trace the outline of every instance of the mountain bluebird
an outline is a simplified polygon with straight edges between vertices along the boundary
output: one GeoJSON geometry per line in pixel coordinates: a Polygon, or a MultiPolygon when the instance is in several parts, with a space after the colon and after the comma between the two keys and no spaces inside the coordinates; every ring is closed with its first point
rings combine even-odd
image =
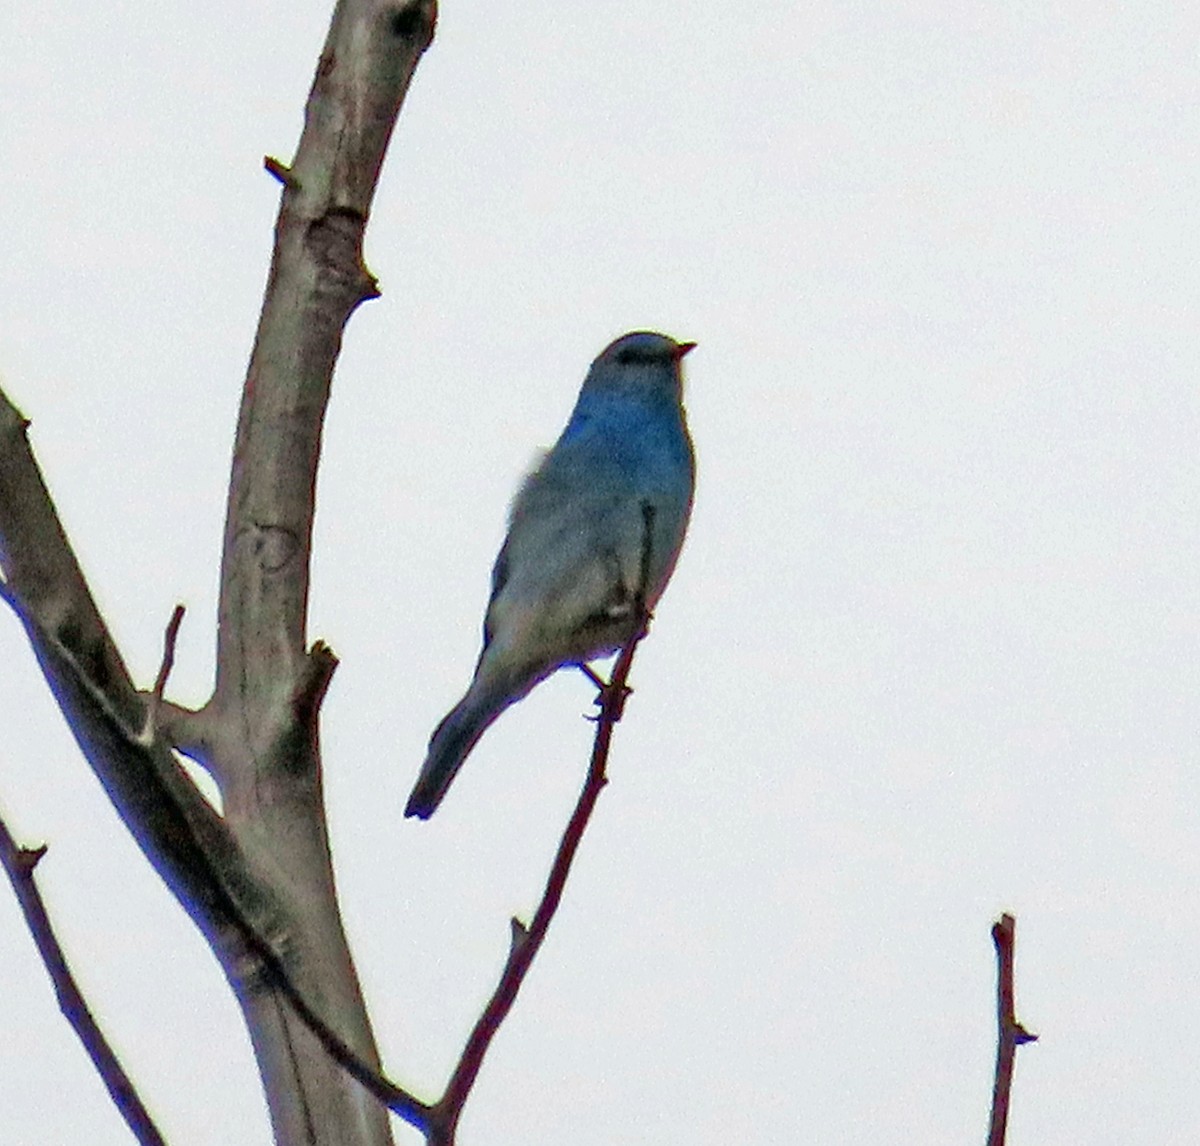
{"type": "Polygon", "coordinates": [[[652,332],[632,332],[614,341],[593,361],[568,424],[555,444],[524,482],[512,506],[507,535],[493,569],[491,595],[484,623],[483,646],[469,691],[433,732],[424,764],[404,813],[426,819],[434,812],[469,752],[496,717],[560,667],[581,664],[616,651],[635,634],[638,596],[650,610],[662,594],[679,554],[692,505],[695,464],[681,400],[681,360],[695,345],[652,332]]]}

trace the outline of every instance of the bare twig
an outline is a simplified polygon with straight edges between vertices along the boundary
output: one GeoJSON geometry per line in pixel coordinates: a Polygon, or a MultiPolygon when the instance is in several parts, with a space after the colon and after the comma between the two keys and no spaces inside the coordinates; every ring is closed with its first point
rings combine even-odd
{"type": "Polygon", "coordinates": [[[287,975],[277,954],[269,950],[258,954],[263,958],[272,981],[305,1025],[317,1038],[328,1054],[352,1077],[387,1108],[418,1129],[425,1130],[431,1119],[431,1108],[394,1083],[357,1053],[315,1012],[287,975]]]}
{"type": "Polygon", "coordinates": [[[141,1146],[163,1146],[164,1140],[84,1000],[55,935],[34,877],[34,869],[47,850],[44,845],[36,849],[20,848],[14,841],[4,821],[0,816],[0,859],[8,875],[34,941],[54,987],[61,1011],[74,1029],[127,1125],[141,1146]]]}
{"type": "Polygon", "coordinates": [[[144,744],[151,744],[156,739],[159,713],[163,700],[164,690],[174,663],[178,633],[185,613],[185,607],[181,604],[177,604],[165,629],[163,654],[158,674],[151,694],[148,700],[144,728],[140,738],[144,744]]]}
{"type": "Polygon", "coordinates": [[[992,938],[996,949],[998,969],[997,994],[998,1045],[988,1146],[1004,1146],[1016,1047],[1025,1043],[1036,1041],[1038,1036],[1027,1031],[1015,1018],[1014,956],[1015,950],[1015,918],[1005,912],[992,928],[992,938]]]}
{"type": "Polygon", "coordinates": [[[612,735],[630,691],[626,684],[636,648],[647,633],[649,618],[646,604],[654,507],[646,503],[643,507],[644,532],[639,586],[634,599],[634,630],[617,657],[609,682],[602,682],[597,702],[600,708],[588,772],[578,802],[564,831],[540,902],[528,927],[515,917],[511,921],[510,950],[498,984],[473,1029],[444,1094],[429,1113],[428,1146],[453,1146],[458,1121],[494,1036],[511,1009],[522,984],[542,944],[562,897],[571,866],[600,794],[607,782],[606,769],[612,735]]]}
{"type": "Polygon", "coordinates": [[[265,170],[280,182],[283,186],[291,188],[296,185],[291,169],[276,157],[270,156],[264,156],[263,164],[265,170]]]}

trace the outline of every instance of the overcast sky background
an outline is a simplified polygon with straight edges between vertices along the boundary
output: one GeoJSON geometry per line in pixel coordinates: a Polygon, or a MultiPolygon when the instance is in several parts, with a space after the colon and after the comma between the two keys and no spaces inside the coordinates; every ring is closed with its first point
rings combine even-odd
{"type": "MultiPolygon", "coordinates": [[[[994,1052],[992,920],[1006,908],[1018,916],[1018,1013],[1042,1040],[1019,1054],[1009,1146],[1186,1142],[1199,1138],[1200,940],[1200,500],[1196,226],[1200,16],[1179,3],[787,4],[448,0],[396,131],[368,234],[367,257],[385,293],[353,316],[335,380],[320,481],[311,630],[343,658],[323,713],[328,803],[345,919],[389,1072],[425,1095],[437,1093],[504,959],[510,913],[530,913],[586,764],[591,691],[578,674],[557,676],[489,732],[430,824],[400,818],[430,730],[467,684],[508,498],[537,448],[554,441],[592,356],[624,329],[652,327],[701,344],[688,360],[687,401],[700,466],[696,511],[684,556],[639,657],[605,792],[550,938],[489,1058],[462,1125],[462,1145],[972,1144],[984,1140],[994,1052]]],[[[105,5],[21,0],[0,10],[0,377],[33,424],[36,452],[101,605],[138,680],[152,681],[172,605],[188,604],[171,691],[199,704],[211,685],[219,546],[234,422],[270,251],[279,187],[260,170],[263,154],[292,155],[329,4],[105,5]]],[[[14,618],[0,615],[0,806],[23,843],[50,843],[38,878],[85,990],[173,1145],[267,1144],[270,1133],[246,1034],[214,958],[132,844],[73,745],[14,618]]],[[[0,893],[0,1140],[13,1146],[130,1140],[64,1020],[8,891],[0,893]]]]}

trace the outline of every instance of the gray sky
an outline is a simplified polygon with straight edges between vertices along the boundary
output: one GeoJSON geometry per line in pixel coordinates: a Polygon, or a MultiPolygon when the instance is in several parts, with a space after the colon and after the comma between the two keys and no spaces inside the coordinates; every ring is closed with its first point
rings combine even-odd
{"type": "MultiPolygon", "coordinates": [[[[328,801],[345,917],[389,1071],[425,1094],[438,1090],[504,958],[509,914],[530,912],[586,763],[590,688],[562,673],[493,727],[429,825],[400,818],[430,730],[467,682],[507,501],[535,450],[555,439],[590,358],[623,329],[650,326],[701,343],[688,362],[688,403],[701,477],[685,555],[633,671],[637,693],[618,733],[607,788],[551,937],[487,1063],[463,1125],[462,1144],[966,1143],[983,1140],[994,1050],[992,919],[1005,908],[1018,915],[1018,1012],[1043,1041],[1020,1053],[1009,1146],[1184,1142],[1200,1137],[1197,1061],[1200,850],[1196,183],[1198,16],[1186,5],[631,3],[615,6],[445,0],[437,41],[420,68],[385,168],[366,248],[385,295],[353,316],[335,383],[321,477],[311,628],[344,658],[324,711],[328,801]]],[[[260,170],[264,152],[288,159],[330,10],[326,4],[88,7],[22,0],[0,11],[1,375],[33,424],[37,453],[106,616],[139,680],[151,681],[172,604],[187,603],[174,695],[198,704],[211,683],[218,551],[234,416],[267,265],[279,187],[260,170]]],[[[23,841],[50,843],[40,881],[85,988],[172,1142],[267,1144],[267,1121],[240,1016],[205,945],[141,858],[76,752],[13,618],[0,616],[0,804],[23,841]]],[[[9,894],[0,892],[0,1094],[5,1144],[126,1143],[127,1135],[63,1020],[9,894]]]]}

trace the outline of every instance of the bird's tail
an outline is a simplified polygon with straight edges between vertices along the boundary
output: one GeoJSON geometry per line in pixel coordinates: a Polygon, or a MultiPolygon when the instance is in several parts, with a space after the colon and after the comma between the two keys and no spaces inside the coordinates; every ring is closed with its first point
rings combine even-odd
{"type": "Polygon", "coordinates": [[[510,702],[506,699],[497,705],[494,695],[481,697],[473,687],[463,699],[438,725],[431,738],[426,758],[405,809],[405,816],[428,819],[437,808],[465,759],[484,732],[510,702]]]}

